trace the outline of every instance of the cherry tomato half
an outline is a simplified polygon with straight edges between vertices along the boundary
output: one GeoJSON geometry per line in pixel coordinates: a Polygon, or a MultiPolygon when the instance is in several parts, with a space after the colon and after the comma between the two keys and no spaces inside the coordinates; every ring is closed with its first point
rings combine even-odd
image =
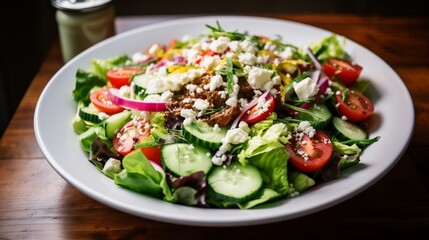
{"type": "Polygon", "coordinates": [[[292,137],[291,142],[286,145],[286,149],[290,156],[290,161],[293,166],[302,171],[309,172],[313,172],[323,167],[330,159],[332,152],[332,144],[328,136],[324,133],[322,131],[316,130],[315,135],[311,138],[305,133],[300,141],[296,139],[296,135],[292,137]]]}
{"type": "Polygon", "coordinates": [[[358,78],[362,70],[362,66],[353,63],[345,59],[335,58],[327,58],[325,62],[323,63],[322,67],[325,74],[330,78],[334,76],[339,77],[342,82],[344,85],[348,86],[355,82],[358,78]]]}
{"type": "Polygon", "coordinates": [[[124,67],[122,68],[112,69],[107,72],[106,75],[109,81],[114,88],[119,88],[125,85],[129,85],[131,77],[136,74],[141,73],[145,70],[137,67],[124,67]]]}
{"type": "Polygon", "coordinates": [[[350,90],[345,99],[342,98],[342,94],[336,94],[336,100],[338,104],[338,110],[342,115],[346,116],[349,121],[356,122],[362,121],[366,119],[372,115],[374,111],[374,106],[370,99],[361,93],[356,91],[350,90]]]}
{"type": "Polygon", "coordinates": [[[242,116],[241,120],[244,121],[249,124],[253,124],[261,121],[264,120],[274,111],[275,107],[275,101],[271,94],[268,94],[265,104],[261,104],[264,106],[259,106],[258,104],[251,108],[242,116]],[[268,108],[264,110],[265,106],[263,105],[268,104],[268,108]]]}
{"type": "Polygon", "coordinates": [[[108,88],[104,88],[93,92],[90,96],[90,100],[95,107],[100,111],[110,115],[117,113],[118,113],[124,110],[123,108],[114,104],[109,100],[108,95],[108,88]]]}
{"type": "MultiPolygon", "coordinates": [[[[147,121],[142,119],[133,119],[128,122],[122,127],[118,131],[113,138],[113,146],[117,152],[124,156],[128,154],[135,149],[135,145],[141,141],[144,138],[150,135],[150,128],[147,121]]],[[[140,149],[146,157],[150,160],[156,163],[161,166],[161,160],[160,147],[145,147],[140,149]]]]}

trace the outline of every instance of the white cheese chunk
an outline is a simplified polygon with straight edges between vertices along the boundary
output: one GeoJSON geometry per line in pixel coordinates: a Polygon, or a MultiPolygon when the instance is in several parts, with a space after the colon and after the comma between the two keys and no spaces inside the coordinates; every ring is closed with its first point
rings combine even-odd
{"type": "Polygon", "coordinates": [[[318,91],[318,87],[317,86],[309,76],[301,81],[293,84],[293,87],[298,97],[301,101],[304,101],[316,95],[318,91]]]}
{"type": "Polygon", "coordinates": [[[226,37],[220,37],[217,39],[212,41],[209,46],[209,49],[217,53],[224,53],[227,48],[228,48],[228,44],[230,41],[230,39],[226,37]]]}
{"type": "Polygon", "coordinates": [[[261,89],[265,84],[271,80],[271,78],[270,77],[272,72],[270,70],[254,67],[249,71],[248,80],[248,82],[250,86],[254,89],[261,89]]]}

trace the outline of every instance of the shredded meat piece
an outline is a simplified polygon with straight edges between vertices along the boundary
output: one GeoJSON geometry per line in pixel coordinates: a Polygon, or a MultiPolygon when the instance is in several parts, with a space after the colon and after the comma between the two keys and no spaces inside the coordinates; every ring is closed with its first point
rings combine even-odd
{"type": "MultiPolygon", "coordinates": [[[[180,127],[178,123],[184,120],[180,115],[181,109],[193,109],[193,105],[196,99],[206,99],[209,103],[208,110],[215,110],[210,114],[203,114],[197,117],[213,126],[217,124],[220,126],[226,126],[240,114],[240,105],[232,107],[225,104],[227,98],[222,98],[222,91],[227,91],[225,87],[221,86],[217,89],[213,91],[209,91],[206,87],[210,84],[210,80],[213,75],[209,74],[205,74],[189,83],[195,85],[197,89],[191,91],[187,89],[186,85],[182,87],[179,91],[175,92],[172,100],[167,104],[166,123],[166,127],[171,128],[180,127]]],[[[238,82],[240,88],[237,97],[239,99],[243,98],[250,102],[255,93],[247,81],[245,77],[239,77],[238,82]]]]}
{"type": "Polygon", "coordinates": [[[221,127],[226,126],[236,117],[240,114],[240,110],[238,106],[237,105],[233,107],[229,107],[221,111],[210,115],[208,119],[206,120],[208,124],[213,126],[213,125],[217,124],[221,127]]]}

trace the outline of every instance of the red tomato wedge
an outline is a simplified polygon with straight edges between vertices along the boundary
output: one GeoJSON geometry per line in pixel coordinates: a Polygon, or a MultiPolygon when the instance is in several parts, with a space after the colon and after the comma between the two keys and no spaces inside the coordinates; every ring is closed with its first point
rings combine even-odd
{"type": "Polygon", "coordinates": [[[124,108],[114,104],[109,100],[108,95],[108,88],[104,88],[93,92],[90,96],[90,100],[95,107],[100,111],[110,115],[117,113],[118,113],[124,110],[124,108]]]}
{"type": "Polygon", "coordinates": [[[272,95],[268,94],[266,98],[264,99],[266,99],[265,103],[261,104],[257,104],[253,107],[246,111],[241,118],[241,120],[246,122],[248,124],[253,124],[261,121],[264,120],[274,111],[275,107],[275,101],[272,95]]]}
{"type": "Polygon", "coordinates": [[[351,62],[345,59],[335,58],[327,58],[322,66],[322,68],[324,72],[329,78],[333,78],[335,76],[339,78],[341,78],[340,79],[344,85],[349,86],[357,80],[360,75],[362,68],[360,65],[354,64],[351,62]]]}
{"type": "Polygon", "coordinates": [[[356,122],[362,121],[367,119],[373,114],[374,110],[374,106],[370,99],[361,93],[356,91],[350,90],[345,99],[343,99],[342,94],[337,94],[335,95],[338,105],[338,109],[340,113],[346,117],[349,121],[356,122]]]}
{"type": "Polygon", "coordinates": [[[119,88],[125,85],[129,85],[131,77],[136,74],[141,73],[145,70],[144,69],[136,67],[124,67],[122,68],[112,69],[107,72],[106,75],[109,81],[114,88],[119,88]]]}
{"type": "Polygon", "coordinates": [[[304,134],[301,140],[297,140],[295,135],[292,137],[291,142],[286,145],[286,149],[290,156],[290,160],[291,164],[301,171],[308,172],[313,172],[323,167],[330,159],[332,152],[332,144],[328,136],[321,131],[317,130],[315,134],[311,139],[307,134],[304,134]]]}
{"type": "Polygon", "coordinates": [[[146,157],[147,158],[151,161],[159,165],[160,166],[162,166],[161,161],[161,155],[160,146],[156,146],[158,147],[147,147],[141,148],[141,150],[146,157]]]}

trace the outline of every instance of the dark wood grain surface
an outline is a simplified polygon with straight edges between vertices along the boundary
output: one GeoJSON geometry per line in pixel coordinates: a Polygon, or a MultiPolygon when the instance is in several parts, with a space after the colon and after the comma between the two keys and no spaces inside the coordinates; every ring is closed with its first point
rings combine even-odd
{"type": "MultiPolygon", "coordinates": [[[[408,148],[402,157],[390,171],[374,185],[351,199],[322,211],[306,216],[286,221],[256,226],[223,228],[195,227],[163,223],[133,216],[110,208],[88,197],[61,178],[48,163],[39,148],[34,135],[33,123],[34,109],[41,92],[48,81],[63,66],[58,43],[54,44],[42,66],[29,87],[0,142],[0,239],[232,239],[259,239],[271,236],[279,236],[283,239],[332,239],[367,238],[388,239],[400,237],[408,238],[426,235],[429,224],[429,51],[429,18],[360,16],[350,15],[264,15],[314,25],[343,35],[368,48],[387,62],[398,74],[404,82],[411,94],[415,109],[415,132],[408,148]]],[[[119,24],[127,24],[127,18],[118,18],[119,24]]]]}

